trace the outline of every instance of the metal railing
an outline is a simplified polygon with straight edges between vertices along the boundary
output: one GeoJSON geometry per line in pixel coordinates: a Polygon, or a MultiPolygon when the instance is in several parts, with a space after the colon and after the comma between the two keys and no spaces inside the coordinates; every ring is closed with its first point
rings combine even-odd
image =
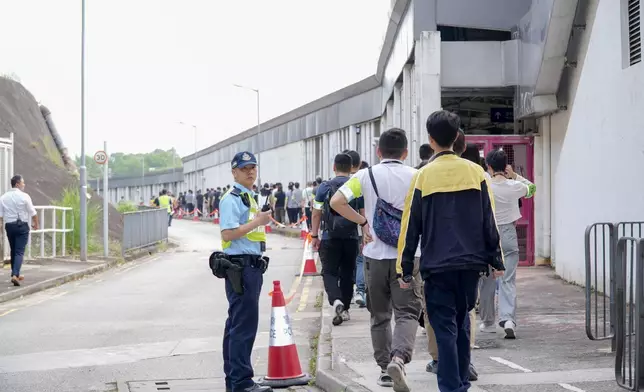
{"type": "Polygon", "coordinates": [[[154,245],[160,242],[167,242],[168,238],[168,222],[169,218],[167,209],[145,207],[147,208],[138,211],[123,213],[123,228],[122,253],[124,254],[129,251],[140,249],[154,245]]]}
{"type": "Polygon", "coordinates": [[[35,206],[39,220],[39,230],[30,230],[27,248],[27,258],[32,260],[32,239],[36,234],[38,239],[38,245],[40,249],[39,258],[55,258],[57,255],[57,248],[60,244],[61,251],[60,256],[66,257],[67,233],[73,233],[74,229],[74,218],[73,209],[68,207],[52,206],[35,206]],[[71,216],[71,227],[67,227],[68,216],[71,216]],[[47,250],[51,250],[51,255],[46,257],[47,250]],[[60,222],[60,227],[57,226],[60,222]]]}
{"type": "Polygon", "coordinates": [[[611,350],[615,351],[615,288],[616,281],[615,270],[617,243],[620,238],[625,237],[641,238],[644,233],[644,222],[622,222],[616,223],[600,222],[588,226],[585,232],[585,261],[586,283],[585,287],[586,299],[586,334],[590,340],[611,340],[611,350]]]}
{"type": "Polygon", "coordinates": [[[615,334],[616,346],[615,375],[618,385],[632,391],[639,391],[640,386],[644,386],[644,350],[644,298],[644,239],[638,239],[631,237],[623,237],[618,240],[616,249],[615,278],[615,311],[616,317],[615,334]]]}
{"type": "Polygon", "coordinates": [[[644,238],[644,222],[622,222],[614,224],[603,222],[590,225],[585,232],[586,302],[586,334],[590,340],[611,340],[611,350],[615,352],[615,375],[618,385],[632,391],[637,391],[644,386],[644,238]]]}

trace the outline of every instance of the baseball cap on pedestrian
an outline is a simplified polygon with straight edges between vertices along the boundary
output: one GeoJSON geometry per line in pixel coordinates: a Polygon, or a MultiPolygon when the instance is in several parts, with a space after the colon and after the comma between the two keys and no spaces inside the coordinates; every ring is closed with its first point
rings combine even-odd
{"type": "Polygon", "coordinates": [[[231,169],[238,168],[242,168],[249,165],[257,165],[257,161],[255,155],[249,152],[245,151],[244,152],[240,152],[236,154],[233,158],[231,162],[231,169]]]}

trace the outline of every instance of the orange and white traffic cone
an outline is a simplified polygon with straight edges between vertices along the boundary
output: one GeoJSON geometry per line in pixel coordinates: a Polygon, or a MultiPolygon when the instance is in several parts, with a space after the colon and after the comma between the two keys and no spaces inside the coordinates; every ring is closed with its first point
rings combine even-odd
{"type": "Polygon", "coordinates": [[[196,207],[194,210],[194,214],[193,221],[198,221],[200,220],[199,215],[198,216],[199,211],[196,207]]]}
{"type": "Polygon", "coordinates": [[[301,236],[300,234],[301,239],[306,240],[307,240],[308,234],[309,234],[307,222],[306,224],[306,216],[302,221],[300,227],[301,225],[301,236]]]}
{"type": "Polygon", "coordinates": [[[305,262],[303,271],[302,276],[318,276],[319,274],[316,267],[316,264],[312,247],[312,239],[309,234],[306,243],[305,241],[305,246],[304,250],[305,254],[305,262]]]}
{"type": "Polygon", "coordinates": [[[272,300],[271,322],[269,334],[268,371],[265,377],[260,378],[259,383],[265,386],[269,386],[273,388],[287,388],[293,386],[307,385],[312,378],[309,374],[303,373],[293,335],[293,331],[291,325],[291,320],[288,314],[283,293],[281,289],[280,281],[274,281],[272,300]]]}
{"type": "Polygon", "coordinates": [[[219,214],[218,209],[216,209],[213,214],[214,218],[213,220],[213,224],[219,224],[219,214]]]}

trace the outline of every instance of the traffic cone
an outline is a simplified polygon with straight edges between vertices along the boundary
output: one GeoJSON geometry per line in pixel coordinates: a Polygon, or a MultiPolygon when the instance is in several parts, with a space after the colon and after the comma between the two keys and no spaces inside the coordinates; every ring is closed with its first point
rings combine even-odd
{"type": "Polygon", "coordinates": [[[271,233],[272,231],[272,227],[269,222],[269,224],[265,225],[265,233],[271,233]]]}
{"type": "Polygon", "coordinates": [[[199,210],[195,208],[194,213],[193,221],[199,221],[199,216],[198,214],[199,210]]]}
{"type": "Polygon", "coordinates": [[[301,227],[301,239],[306,240],[308,236],[309,232],[308,230],[308,226],[306,222],[306,217],[302,220],[301,227]]]}
{"type": "Polygon", "coordinates": [[[305,258],[305,262],[303,271],[302,276],[318,276],[319,274],[317,270],[312,247],[312,239],[309,234],[306,242],[304,250],[305,258]]]}
{"type": "Polygon", "coordinates": [[[219,213],[217,208],[214,212],[214,215],[213,224],[219,224],[219,213]]]}
{"type": "Polygon", "coordinates": [[[291,327],[291,320],[288,314],[283,293],[281,289],[280,281],[273,281],[274,286],[272,298],[272,303],[271,322],[269,336],[268,369],[267,375],[259,379],[259,385],[269,386],[273,388],[287,388],[293,386],[307,385],[312,378],[309,374],[303,373],[299,359],[296,345],[293,336],[293,331],[291,327]]]}

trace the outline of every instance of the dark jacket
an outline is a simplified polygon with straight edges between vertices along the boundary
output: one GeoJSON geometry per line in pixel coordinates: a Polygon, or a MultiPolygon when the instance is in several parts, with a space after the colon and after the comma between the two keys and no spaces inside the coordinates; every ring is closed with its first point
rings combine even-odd
{"type": "Polygon", "coordinates": [[[421,249],[420,271],[424,278],[430,273],[462,269],[486,271],[489,265],[498,270],[504,270],[499,234],[494,217],[494,202],[489,190],[485,174],[480,166],[457,156],[453,153],[444,153],[438,156],[417,173],[412,181],[414,185],[406,199],[398,246],[398,253],[397,273],[404,275],[413,275],[414,256],[420,239],[421,249]]]}

